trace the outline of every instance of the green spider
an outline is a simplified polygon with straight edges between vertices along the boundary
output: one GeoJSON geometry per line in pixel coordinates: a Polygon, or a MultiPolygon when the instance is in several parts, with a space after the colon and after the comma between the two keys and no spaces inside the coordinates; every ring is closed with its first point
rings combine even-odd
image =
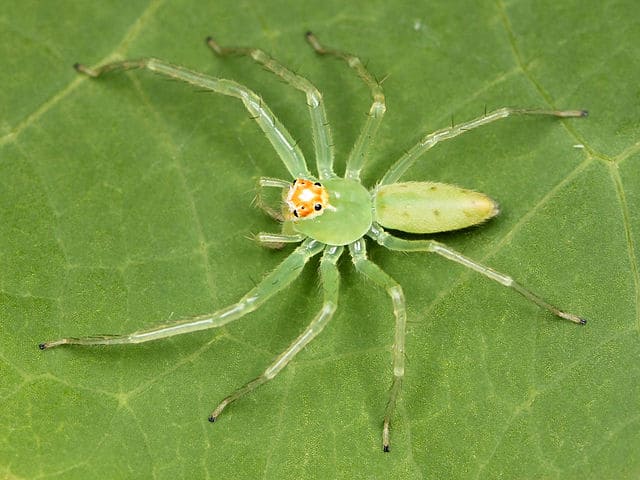
{"type": "Polygon", "coordinates": [[[513,115],[545,115],[563,118],[587,116],[584,110],[557,111],[502,108],[467,122],[428,134],[393,164],[376,185],[369,190],[361,184],[360,175],[368,157],[370,147],[385,113],[385,98],[381,87],[356,56],[323,47],[312,33],[308,31],[306,38],[317,54],[334,56],[346,62],[369,87],[373,100],[368,116],[347,160],[345,175],[341,177],[335,174],[333,168],[334,155],[331,134],[320,92],[306,79],[289,70],[259,49],[220,47],[210,36],[206,43],[220,56],[235,54],[248,56],[305,94],[310,115],[318,176],[311,175],[300,149],[289,133],[259,96],[248,88],[231,80],[215,78],[153,58],[118,61],[93,69],[76,63],[76,70],[91,77],[99,77],[108,72],[119,70],[143,69],[225,95],[240,99],[280,157],[294,182],[264,177],[259,180],[258,205],[282,224],[282,233],[259,233],[256,238],[263,246],[280,247],[287,243],[299,243],[298,247],[257,285],[236,303],[215,312],[191,317],[153,328],[128,334],[59,339],[39,344],[42,350],[65,345],[102,345],[135,344],[225,325],[248,314],[293,282],[311,257],[321,253],[320,274],[323,296],[322,307],[305,330],[257,377],[222,400],[209,416],[211,422],[215,421],[227,406],[273,378],[314,338],[322,331],[338,307],[339,274],[336,264],[346,247],[357,270],[374,283],[386,290],[393,304],[395,331],[392,357],[393,378],[383,419],[382,448],[387,453],[390,448],[390,425],[404,376],[406,315],[403,287],[367,258],[365,236],[391,250],[407,252],[433,252],[473,270],[515,291],[558,317],[580,324],[586,324],[586,319],[560,310],[514,281],[511,277],[472,260],[441,243],[430,239],[412,240],[395,237],[384,228],[422,234],[450,231],[480,224],[499,213],[498,205],[486,195],[446,184],[433,182],[397,182],[419,157],[438,143],[476,128],[513,115]],[[271,187],[283,190],[283,205],[280,211],[263,203],[261,190],[271,187]]]}

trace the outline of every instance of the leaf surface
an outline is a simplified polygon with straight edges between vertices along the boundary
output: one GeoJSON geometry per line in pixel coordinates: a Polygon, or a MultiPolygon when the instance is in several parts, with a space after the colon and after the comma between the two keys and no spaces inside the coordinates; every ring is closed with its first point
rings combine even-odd
{"type": "Polygon", "coordinates": [[[326,1],[309,8],[301,2],[181,2],[129,2],[119,6],[61,1],[6,5],[0,18],[0,57],[0,278],[0,476],[8,478],[492,478],[637,478],[640,473],[640,342],[640,277],[637,258],[640,218],[640,109],[637,10],[635,2],[404,2],[326,1]],[[471,257],[510,274],[561,307],[590,318],[584,328],[556,320],[511,291],[443,259],[423,254],[401,255],[370,245],[369,256],[404,287],[408,308],[407,375],[392,428],[392,453],[380,452],[380,429],[391,376],[392,310],[387,295],[357,275],[344,256],[339,311],[325,331],[274,380],[229,408],[214,426],[206,420],[216,402],[257,375],[297,336],[320,306],[316,261],[312,261],[296,283],[256,312],[224,328],[131,347],[37,350],[37,342],[61,337],[134,331],[173,319],[211,311],[236,301],[290,252],[263,250],[246,238],[258,231],[277,231],[278,226],[251,205],[257,176],[287,177],[281,162],[237,100],[204,92],[142,72],[117,73],[97,82],[76,74],[70,66],[78,60],[94,66],[113,59],[152,56],[243,83],[259,92],[297,140],[312,165],[312,141],[304,96],[245,58],[215,59],[202,40],[211,33],[222,44],[260,47],[315,83],[323,93],[336,145],[339,172],[371,104],[366,87],[341,61],[317,57],[303,40],[310,29],[327,45],[358,54],[378,78],[383,78],[388,110],[363,178],[371,187],[393,161],[426,133],[503,106],[589,109],[587,120],[507,119],[438,146],[407,172],[406,179],[448,182],[487,193],[501,203],[502,215],[480,227],[437,237],[471,257]]]}

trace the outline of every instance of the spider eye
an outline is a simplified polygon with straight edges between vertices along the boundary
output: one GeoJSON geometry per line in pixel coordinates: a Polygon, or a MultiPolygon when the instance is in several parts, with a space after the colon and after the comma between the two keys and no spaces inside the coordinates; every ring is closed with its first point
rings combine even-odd
{"type": "Polygon", "coordinates": [[[297,182],[297,179],[294,179],[292,183],[294,186],[297,182]]]}
{"type": "Polygon", "coordinates": [[[299,216],[297,210],[293,210],[293,212],[292,212],[295,217],[298,217],[299,216]]]}
{"type": "Polygon", "coordinates": [[[320,211],[322,208],[322,204],[318,203],[317,202],[314,206],[315,211],[320,211]]]}
{"type": "Polygon", "coordinates": [[[318,187],[320,187],[323,185],[319,182],[315,182],[314,185],[318,187]]]}

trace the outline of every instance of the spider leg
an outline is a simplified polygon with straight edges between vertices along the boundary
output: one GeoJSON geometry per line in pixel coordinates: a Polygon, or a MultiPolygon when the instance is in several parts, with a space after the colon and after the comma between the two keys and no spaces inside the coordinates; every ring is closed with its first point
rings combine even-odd
{"type": "Polygon", "coordinates": [[[325,55],[332,55],[345,61],[349,67],[353,68],[370,89],[373,102],[370,108],[367,119],[353,148],[347,160],[345,177],[355,180],[359,180],[361,171],[365,162],[372,142],[382,121],[383,116],[386,110],[385,97],[381,85],[369,72],[358,57],[351,54],[323,47],[312,32],[307,32],[306,37],[311,46],[318,54],[325,55]]]}
{"type": "Polygon", "coordinates": [[[391,250],[408,252],[417,251],[433,252],[473,270],[497,282],[506,287],[513,289],[535,304],[560,318],[582,325],[586,324],[587,320],[574,314],[563,311],[550,304],[545,300],[519,284],[511,277],[473,260],[443,244],[432,240],[406,240],[391,235],[378,226],[373,226],[367,234],[381,245],[391,250]]]}
{"type": "Polygon", "coordinates": [[[243,55],[251,58],[295,88],[305,93],[311,119],[313,138],[318,172],[320,179],[335,177],[332,169],[334,156],[332,139],[328,121],[321,94],[315,86],[307,79],[291,71],[263,51],[255,48],[222,47],[216,43],[212,37],[208,37],[206,40],[211,49],[219,56],[235,55],[243,55]]]}
{"type": "Polygon", "coordinates": [[[322,308],[307,327],[289,346],[286,350],[279,355],[263,373],[221,401],[208,418],[211,422],[215,421],[227,406],[255,389],[259,386],[271,380],[312,340],[320,333],[332,317],[337,307],[339,284],[339,274],[336,263],[343,251],[343,246],[327,246],[320,262],[320,274],[324,297],[322,308]]]}
{"type": "Polygon", "coordinates": [[[365,242],[362,238],[348,246],[356,269],[372,281],[385,289],[392,300],[395,319],[395,329],[393,351],[393,379],[388,401],[384,414],[382,444],[384,453],[390,451],[390,423],[394,412],[397,399],[400,393],[404,376],[406,323],[406,310],[403,290],[397,282],[367,258],[365,242]]]}
{"type": "Polygon", "coordinates": [[[286,243],[299,243],[303,241],[307,236],[300,234],[278,234],[274,233],[260,232],[255,236],[255,240],[263,247],[272,248],[278,249],[283,247],[286,243]]]}
{"type": "Polygon", "coordinates": [[[39,344],[39,348],[43,350],[64,345],[101,345],[132,344],[141,343],[196,331],[220,327],[244,316],[257,308],[276,293],[280,291],[296,279],[307,261],[323,249],[325,245],[309,238],[293,251],[285,260],[266,276],[263,280],[236,303],[211,314],[206,314],[187,318],[168,324],[149,329],[121,335],[105,335],[77,338],[64,338],[39,344]]]}
{"type": "Polygon", "coordinates": [[[382,185],[396,183],[409,167],[410,168],[420,156],[440,142],[444,140],[450,139],[481,126],[486,125],[498,120],[517,115],[546,115],[560,118],[585,117],[589,114],[586,110],[570,110],[566,111],[552,110],[520,109],[506,107],[501,108],[469,121],[428,134],[393,164],[379,182],[382,185]]]}
{"type": "Polygon", "coordinates": [[[217,78],[206,75],[154,58],[144,58],[133,60],[127,60],[110,63],[93,69],[81,64],[75,64],[74,68],[79,72],[95,78],[112,71],[139,69],[146,69],[156,74],[187,83],[211,91],[240,99],[252,117],[258,124],[278,154],[293,178],[306,177],[310,176],[301,150],[289,133],[259,96],[247,87],[231,80],[217,78]]]}

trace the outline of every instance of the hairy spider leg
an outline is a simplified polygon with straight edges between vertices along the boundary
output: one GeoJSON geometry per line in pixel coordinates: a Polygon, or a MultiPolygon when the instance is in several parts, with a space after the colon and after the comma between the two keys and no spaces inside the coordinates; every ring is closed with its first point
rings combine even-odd
{"type": "Polygon", "coordinates": [[[227,406],[263,384],[271,380],[310,342],[320,333],[332,317],[337,308],[339,284],[339,274],[336,264],[344,249],[342,246],[327,246],[320,261],[320,276],[323,293],[323,303],[321,309],[307,327],[273,362],[260,376],[254,379],[221,401],[208,418],[213,423],[227,406]]]}
{"type": "Polygon", "coordinates": [[[290,234],[281,234],[265,232],[261,232],[255,235],[255,240],[264,247],[278,249],[289,243],[299,243],[307,237],[305,235],[296,233],[290,234]]]}
{"type": "Polygon", "coordinates": [[[440,142],[444,140],[450,139],[481,126],[486,125],[498,120],[517,115],[544,115],[562,118],[581,117],[586,117],[589,113],[585,110],[565,110],[567,111],[553,110],[521,109],[507,107],[501,108],[469,121],[447,128],[436,131],[427,135],[420,141],[403,155],[392,165],[379,182],[380,185],[392,184],[397,182],[407,169],[411,167],[420,156],[440,142]]]}
{"type": "Polygon", "coordinates": [[[318,174],[320,179],[336,177],[333,171],[334,151],[331,133],[321,93],[309,80],[291,71],[260,49],[236,47],[220,47],[211,36],[205,40],[211,49],[219,56],[238,55],[244,55],[263,65],[267,69],[281,78],[288,84],[305,93],[311,119],[312,131],[318,174]]]}
{"type": "Polygon", "coordinates": [[[370,147],[374,139],[386,110],[385,97],[381,85],[369,72],[358,57],[351,54],[323,47],[312,32],[307,32],[306,39],[317,53],[321,55],[332,55],[345,61],[349,67],[354,69],[362,80],[366,83],[370,90],[373,101],[369,111],[367,119],[351,151],[346,164],[345,178],[356,180],[360,180],[360,173],[365,164],[370,147]]]}
{"type": "Polygon", "coordinates": [[[134,344],[146,342],[202,330],[220,327],[230,322],[238,319],[253,311],[274,295],[293,282],[299,275],[302,269],[309,259],[323,250],[326,245],[311,239],[307,239],[299,246],[260,282],[236,303],[212,313],[186,318],[164,325],[123,335],[109,335],[74,338],[64,338],[42,343],[38,346],[43,350],[64,345],[101,345],[134,344]]]}
{"type": "Polygon", "coordinates": [[[383,422],[382,446],[385,453],[390,451],[390,424],[398,397],[401,391],[405,367],[406,308],[402,287],[392,278],[375,264],[366,257],[366,241],[362,238],[349,245],[349,249],[356,270],[363,274],[370,280],[386,290],[392,301],[395,319],[395,328],[393,350],[393,379],[385,412],[383,422]]]}
{"type": "Polygon", "coordinates": [[[586,324],[587,320],[574,314],[563,311],[550,304],[545,300],[519,284],[511,277],[473,260],[443,244],[432,240],[408,240],[396,237],[388,233],[378,226],[374,225],[367,234],[381,245],[391,250],[407,252],[423,251],[435,253],[475,271],[497,282],[506,287],[513,289],[535,304],[560,318],[582,325],[586,324]]]}
{"type": "Polygon", "coordinates": [[[278,154],[293,178],[308,178],[310,175],[302,152],[287,130],[275,116],[270,109],[255,92],[235,81],[208,76],[183,67],[177,66],[155,58],[144,58],[133,60],[127,60],[110,63],[93,69],[81,64],[74,65],[77,71],[95,78],[99,77],[108,72],[121,70],[146,69],[156,74],[187,83],[211,91],[240,99],[253,118],[258,124],[278,154]]]}

